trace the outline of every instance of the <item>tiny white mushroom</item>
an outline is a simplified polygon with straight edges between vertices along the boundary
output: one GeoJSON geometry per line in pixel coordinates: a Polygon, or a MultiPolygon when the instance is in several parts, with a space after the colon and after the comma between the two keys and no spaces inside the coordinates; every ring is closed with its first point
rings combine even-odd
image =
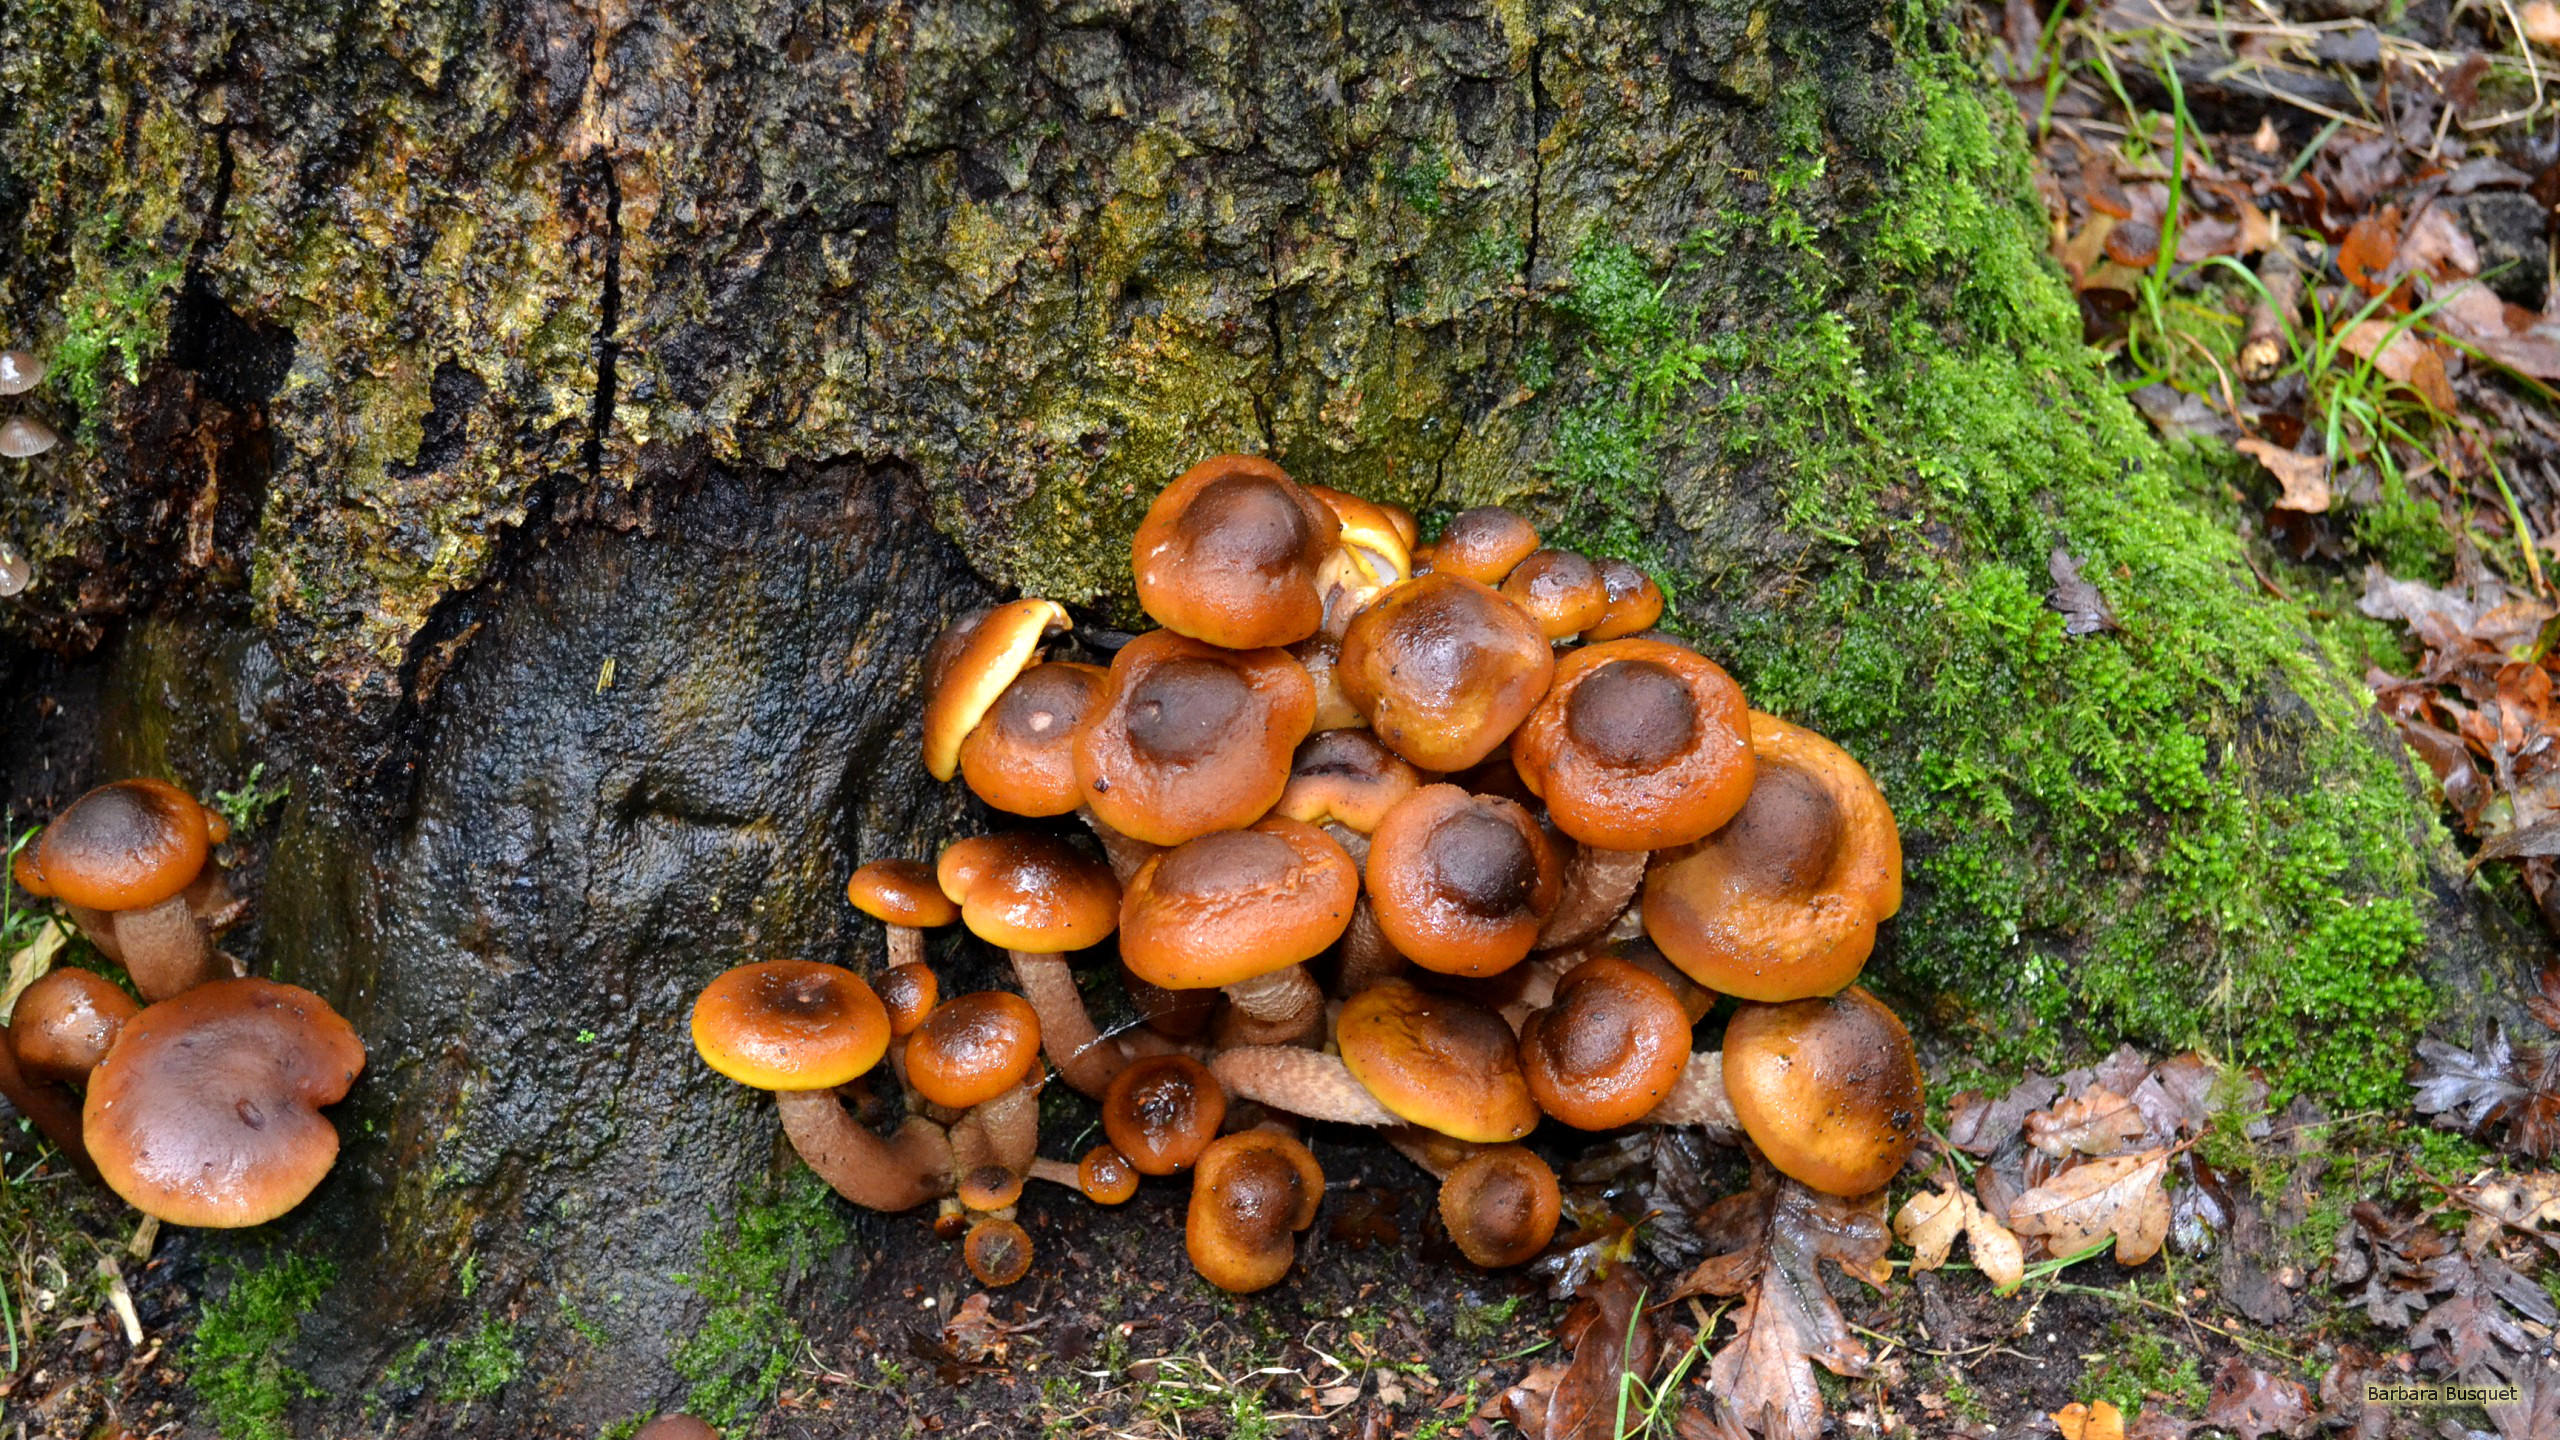
{"type": "Polygon", "coordinates": [[[31,389],[43,379],[49,370],[48,362],[31,351],[13,350],[0,351],[0,396],[13,396],[31,389]]]}

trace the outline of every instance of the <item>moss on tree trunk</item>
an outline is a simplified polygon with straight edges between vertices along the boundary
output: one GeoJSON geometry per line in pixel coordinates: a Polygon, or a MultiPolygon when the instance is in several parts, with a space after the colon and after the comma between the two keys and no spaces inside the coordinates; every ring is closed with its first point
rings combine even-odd
{"type": "Polygon", "coordinates": [[[1768,707],[1827,731],[1871,765],[1905,824],[1911,900],[1869,973],[1907,1005],[1947,1075],[2049,1062],[2108,1043],[2202,1044],[2356,1104],[2392,1096],[2407,1035],[2431,1009],[2475,1010],[2525,949],[2512,918],[2466,882],[2403,755],[2367,717],[2349,630],[2255,585],[2204,457],[2161,450],[2082,347],[2003,100],[1986,93],[1951,21],[1928,3],[1295,6],[1127,1],[358,7],[0,2],[0,318],[67,361],[38,396],[81,440],[0,477],[0,533],[39,560],[42,583],[0,609],[11,645],[99,655],[109,766],[229,784],[256,758],[293,778],[244,951],[336,1000],[374,1047],[341,1171],[287,1231],[338,1262],[303,1351],[332,1413],[469,1414],[476,1426],[598,1425],[704,1384],[762,1385],[778,1271],[716,1264],[742,1182],[773,1164],[770,1107],[692,1064],[681,1017],[694,986],[742,959],[877,951],[835,896],[848,867],[986,823],[913,765],[916,655],[951,610],[1017,585],[1132,622],[1125,540],[1155,487],[1205,453],[1266,450],[1300,476],[1416,507],[1517,504],[1565,542],[1646,562],[1676,595],[1676,621],[1768,707]],[[2044,600],[2056,548],[2076,557],[2120,627],[2075,639],[2044,600]],[[421,1345],[449,1370],[529,1365],[485,1396],[438,1388],[421,1345]]]}

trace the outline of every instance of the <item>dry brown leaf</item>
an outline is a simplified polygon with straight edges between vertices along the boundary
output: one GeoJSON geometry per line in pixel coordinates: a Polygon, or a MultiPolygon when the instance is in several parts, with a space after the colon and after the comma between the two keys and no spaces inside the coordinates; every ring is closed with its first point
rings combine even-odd
{"type": "Polygon", "coordinates": [[[2344,349],[2371,362],[2377,372],[2418,392],[2432,407],[2450,414],[2457,406],[2441,357],[2409,330],[2381,320],[2367,319],[2354,326],[2339,342],[2344,349]]]}
{"type": "Polygon", "coordinates": [[[2064,1440],[2126,1440],[2125,1420],[2120,1410],[2109,1401],[2100,1400],[2092,1403],[2075,1402],[2052,1414],[2051,1418],[2064,1440]]]}
{"type": "Polygon", "coordinates": [[[2469,340],[2505,340],[2510,332],[2506,317],[2507,305],[2485,285],[2475,280],[2467,280],[2440,293],[2435,298],[2437,307],[2430,317],[2432,323],[2445,332],[2469,340]]]}
{"type": "Polygon", "coordinates": [[[2473,341],[2474,347],[2491,362],[2537,379],[2560,380],[2560,338],[2538,328],[2526,333],[2482,336],[2473,341]]]}
{"type": "Polygon", "coordinates": [[[2229,1431],[2241,1440],[2260,1440],[2267,1435],[2296,1436],[2309,1428],[2314,1412],[2307,1389],[2297,1382],[2263,1373],[2235,1357],[2226,1359],[2213,1384],[2211,1399],[2205,1414],[2206,1423],[2229,1431]]]}
{"type": "Polygon", "coordinates": [[[2334,259],[2342,276],[2367,295],[2379,294],[2390,284],[2389,271],[2398,257],[2401,218],[2397,206],[2387,206],[2356,221],[2341,242],[2334,259]]]}
{"type": "Polygon", "coordinates": [[[2169,1199],[2163,1187],[2168,1150],[2156,1148],[2135,1153],[2094,1160],[2066,1171],[2019,1196],[2009,1207],[2009,1224],[2020,1235],[2045,1239],[2048,1250],[2057,1257],[2077,1253],[2112,1233],[2118,1262],[2132,1267],[2155,1256],[2165,1238],[2170,1217],[2169,1199]]]}
{"type": "Polygon", "coordinates": [[[1649,1380],[1661,1349],[1653,1324],[1639,1316],[1645,1288],[1632,1266],[1619,1266],[1602,1279],[1583,1284],[1559,1331],[1559,1338],[1571,1348],[1572,1358],[1546,1399],[1539,1427],[1520,1426],[1525,1434],[1545,1440],[1613,1440],[1625,1376],[1649,1380]]]}
{"type": "MultiPolygon", "coordinates": [[[[2028,1115],[2024,1130],[2029,1144],[2058,1160],[2075,1152],[2096,1157],[2117,1153],[2146,1134],[2146,1122],[2131,1100],[2103,1086],[2094,1085],[2080,1094],[2069,1096],[2048,1109],[2028,1115]]],[[[2286,480],[2287,499],[2291,498],[2296,485],[2286,480]]],[[[2320,483],[2325,508],[2325,478],[2320,483]]],[[[2242,442],[2242,446],[2261,445],[2265,442],[2242,442]]]]}
{"type": "Polygon", "coordinates": [[[2280,484],[2283,492],[2274,503],[2276,508],[2316,514],[2326,512],[2333,496],[2328,482],[2328,462],[2326,457],[2301,455],[2257,438],[2235,441],[2235,448],[2257,460],[2280,484]]]}
{"type": "MultiPolygon", "coordinates": [[[[1749,1245],[1760,1261],[1749,1271],[1730,1319],[1732,1336],[1710,1361],[1711,1386],[1732,1416],[1770,1440],[1813,1440],[1821,1434],[1823,1406],[1811,1367],[1815,1362],[1841,1376],[1858,1377],[1868,1373],[1869,1354],[1848,1328],[1819,1271],[1825,1257],[1849,1272],[1871,1278],[1889,1274],[1883,1192],[1853,1200],[1819,1194],[1790,1179],[1756,1174],[1754,1197],[1765,1197],[1765,1223],[1749,1245]]],[[[1740,1272],[1729,1266],[1720,1273],[1729,1278],[1740,1272]]]]}
{"type": "Polygon", "coordinates": [[[2550,48],[2560,48],[2560,6],[2549,0],[2533,0],[2519,8],[2518,17],[2524,37],[2535,44],[2550,48]]]}
{"type": "Polygon", "coordinates": [[[2430,205],[2411,223],[2400,241],[2398,260],[2409,270],[2424,269],[2440,281],[2462,280],[2477,275],[2482,265],[2478,250],[2468,233],[2447,211],[2430,205]]]}
{"type": "Polygon", "coordinates": [[[1945,1264],[1955,1238],[1965,1236],[1976,1266],[2003,1293],[2013,1290],[2023,1281],[2023,1248],[2015,1234],[1988,1215],[1970,1193],[1950,1181],[1937,1191],[1914,1194],[1894,1219],[1894,1231],[1915,1253],[1910,1267],[1916,1272],[1936,1270],[1945,1264]]]}

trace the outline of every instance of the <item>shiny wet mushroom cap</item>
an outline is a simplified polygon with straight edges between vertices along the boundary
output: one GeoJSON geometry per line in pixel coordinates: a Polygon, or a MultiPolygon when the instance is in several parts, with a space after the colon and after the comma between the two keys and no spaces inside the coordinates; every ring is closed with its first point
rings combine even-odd
{"type": "Polygon", "coordinates": [[[971,1226],[964,1240],[964,1261],[971,1274],[982,1284],[1000,1288],[1018,1282],[1028,1271],[1034,1253],[1030,1237],[1020,1224],[1010,1219],[989,1217],[980,1219],[971,1226]]]}
{"type": "Polygon", "coordinates": [[[937,862],[936,877],[943,894],[959,904],[961,920],[974,935],[1002,948],[1041,955],[1085,949],[1108,938],[1119,921],[1120,888],[1106,864],[1052,835],[1020,832],[967,838],[948,845],[937,862]]]}
{"type": "Polygon", "coordinates": [[[960,917],[959,907],[939,887],[934,869],[914,859],[876,859],[856,869],[848,881],[847,898],[858,910],[883,922],[888,934],[888,959],[891,966],[918,965],[925,958],[921,930],[949,925],[960,917]]]}
{"type": "Polygon", "coordinates": [[[1138,598],[1146,612],[1173,633],[1234,650],[1289,645],[1316,633],[1324,615],[1317,572],[1337,546],[1341,527],[1334,512],[1290,478],[1279,466],[1259,457],[1228,455],[1202,462],[1178,478],[1156,498],[1133,538],[1132,559],[1138,598]]]}
{"type": "Polygon", "coordinates": [[[1050,600],[1025,598],[961,618],[938,639],[928,659],[922,736],[923,754],[928,771],[936,780],[948,780],[958,773],[963,743],[1018,675],[1034,663],[1039,647],[1052,635],[1068,628],[1071,621],[1062,607],[1050,600]]]}
{"type": "Polygon", "coordinates": [[[928,966],[921,964],[903,964],[888,967],[875,989],[887,1015],[893,1037],[903,1037],[912,1033],[937,1005],[939,997],[938,978],[928,966]]]}
{"type": "Polygon", "coordinates": [[[1513,737],[1512,756],[1523,782],[1545,802],[1557,828],[1580,843],[1618,851],[1652,851],[1695,842],[1731,820],[1748,799],[1755,771],[1748,709],[1740,689],[1720,667],[1685,647],[1659,640],[1632,638],[1581,647],[1558,664],[1553,686],[1513,737]]]}
{"type": "Polygon", "coordinates": [[[1006,992],[988,991],[959,996],[937,1007],[907,1039],[906,1064],[909,1082],[928,1102],[962,1110],[999,1097],[1033,1073],[1040,1061],[1041,1033],[1039,1020],[1028,1001],[1006,992]]]}
{"type": "Polygon", "coordinates": [[[1102,1123],[1112,1146],[1137,1173],[1168,1176],[1190,1166],[1218,1133],[1227,1113],[1227,1095],[1208,1068],[1187,1055],[1148,1056],[1131,1063],[1111,1084],[1103,1104],[1102,1123]]]}
{"type": "Polygon", "coordinates": [[[1503,506],[1484,506],[1464,511],[1453,517],[1431,548],[1430,569],[1435,574],[1462,576],[1489,586],[1500,585],[1515,568],[1537,551],[1541,540],[1536,529],[1526,518],[1503,506]]]}
{"type": "Polygon", "coordinates": [[[1612,956],[1585,960],[1558,983],[1552,1003],[1527,1017],[1519,1036],[1522,1062],[1531,1092],[1545,1113],[1579,1129],[1599,1130],[1634,1124],[1656,1108],[1677,1082],[1690,1054],[1691,1022],[1668,984],[1639,967],[1612,956]]]}
{"type": "Polygon", "coordinates": [[[1609,557],[1598,562],[1609,605],[1602,619],[1582,632],[1583,641],[1593,643],[1622,638],[1648,629],[1659,620],[1666,602],[1662,591],[1650,576],[1624,560],[1609,557]]]}
{"type": "Polygon", "coordinates": [[[1127,1158],[1109,1143],[1094,1146],[1079,1162],[1077,1168],[1079,1189],[1087,1198],[1098,1204],[1118,1205],[1134,1197],[1140,1185],[1140,1174],[1127,1158]]]}
{"type": "Polygon", "coordinates": [[[365,1064],[365,1048],[344,1019],[308,990],[261,979],[230,979],[205,984],[145,1009],[127,1022],[115,1046],[91,1074],[82,1120],[91,1153],[111,1188],[137,1208],[168,1223],[223,1228],[258,1225],[290,1211],[325,1177],[338,1153],[338,1136],[319,1108],[342,1099],[365,1064]]]}
{"type": "Polygon", "coordinates": [[[180,894],[202,870],[211,843],[207,812],[186,792],[157,779],[131,779],[100,786],[80,796],[47,826],[36,846],[37,867],[53,894],[71,905],[107,912],[146,909],[180,894]]]}
{"type": "Polygon", "coordinates": [[[1319,730],[1298,747],[1285,790],[1274,811],[1277,815],[1315,825],[1338,823],[1362,834],[1373,833],[1393,806],[1422,785],[1419,772],[1362,728],[1319,730]]]}
{"type": "Polygon", "coordinates": [[[13,416],[0,424],[0,457],[15,459],[32,458],[53,449],[59,441],[58,434],[42,422],[26,416],[13,416]]]}
{"type": "Polygon", "coordinates": [[[1528,613],[1550,640],[1564,640],[1582,633],[1605,619],[1610,605],[1607,587],[1597,564],[1572,550],[1541,549],[1525,559],[1502,581],[1501,592],[1528,613]]]}
{"type": "Polygon", "coordinates": [[[1168,847],[1210,832],[1249,824],[1269,811],[1285,791],[1292,752],[1313,726],[1314,688],[1306,670],[1281,649],[1226,650],[1164,630],[1137,637],[1115,654],[1103,695],[1077,732],[1073,754],[1084,800],[1098,818],[1123,835],[1168,847]]]}
{"type": "Polygon", "coordinates": [[[1526,1083],[1512,1030],[1495,1011],[1458,996],[1426,992],[1407,982],[1390,980],[1344,1001],[1335,1028],[1343,1066],[1385,1109],[1407,1121],[1455,1138],[1489,1144],[1515,1141],[1534,1129],[1541,1115],[1526,1083]]]}
{"type": "Polygon", "coordinates": [[[963,742],[960,752],[961,775],[973,793],[992,807],[1016,815],[1043,817],[1071,813],[1083,800],[1075,774],[1073,747],[1075,729],[1098,703],[1108,679],[1102,666],[1050,661],[1025,669],[1005,690],[963,742]]]}
{"type": "Polygon", "coordinates": [[[19,395],[31,389],[43,379],[49,370],[49,363],[42,357],[23,349],[0,350],[0,397],[19,395]]]}
{"type": "Polygon", "coordinates": [[[8,1023],[8,1039],[21,1067],[30,1073],[67,1083],[82,1084],[111,1048],[121,1030],[142,1008],[119,987],[99,974],[67,966],[51,970],[30,984],[19,996],[8,1023]]]}
{"type": "Polygon", "coordinates": [[[1494,752],[1536,705],[1554,675],[1555,659],[1547,638],[1524,611],[1487,586],[1459,575],[1435,572],[1396,586],[1369,604],[1351,621],[1342,641],[1335,675],[1349,698],[1367,717],[1381,742],[1422,769],[1449,772],[1472,767],[1494,752]]]}
{"type": "Polygon", "coordinates": [[[738,966],[715,978],[698,996],[689,1024],[698,1052],[714,1070],[744,1085],[770,1091],[821,1091],[845,1084],[873,1069],[885,1052],[891,1034],[886,1010],[869,986],[849,970],[815,961],[777,960],[738,966]]]}
{"type": "Polygon", "coordinates": [[[1348,925],[1359,884],[1359,873],[1339,844],[1304,822],[1274,817],[1249,828],[1205,835],[1151,859],[1133,881],[1122,906],[1121,957],[1142,980],[1172,990],[1236,985],[1311,958],[1333,943],[1348,925]]]}
{"type": "Polygon", "coordinates": [[[1440,1215],[1453,1241],[1472,1263],[1489,1269],[1519,1265],[1537,1256],[1552,1239],[1561,1215],[1561,1191],[1552,1168],[1535,1154],[1517,1145],[1498,1145],[1482,1149],[1452,1168],[1443,1182],[1438,1204],[1440,1215]]]}
{"type": "Polygon", "coordinates": [[[1367,892],[1378,926],[1395,949],[1426,969],[1470,977],[1497,974],[1524,959],[1536,942],[1543,917],[1557,904],[1563,868],[1545,834],[1522,806],[1503,798],[1468,794],[1454,785],[1438,784],[1419,789],[1392,808],[1372,838],[1366,870],[1367,892]]]}
{"type": "Polygon", "coordinates": [[[1830,996],[1771,1005],[1748,1003],[1738,1009],[1725,1034],[1722,1065],[1726,1097],[1741,1126],[1776,1169],[1815,1189],[1841,1196],[1864,1196],[1891,1181],[1917,1144],[1923,1120],[1923,1084],[1909,1033],[1897,1016],[1861,988],[1853,986],[1830,996]]]}
{"type": "Polygon", "coordinates": [[[1197,1159],[1186,1225],[1186,1248],[1197,1272],[1211,1283],[1233,1293],[1249,1293],[1270,1287],[1285,1277],[1295,1255],[1295,1234],[1312,1224],[1325,1187],[1323,1170],[1303,1144],[1282,1133],[1253,1129],[1214,1141],[1197,1159]]]}
{"type": "Polygon", "coordinates": [[[10,542],[0,541],[0,598],[12,597],[24,592],[34,580],[34,567],[23,552],[10,542]]]}

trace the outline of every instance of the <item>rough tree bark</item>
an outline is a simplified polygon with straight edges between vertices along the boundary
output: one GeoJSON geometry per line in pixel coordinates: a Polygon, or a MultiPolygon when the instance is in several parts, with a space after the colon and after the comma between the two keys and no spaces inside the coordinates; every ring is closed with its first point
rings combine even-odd
{"type": "MultiPolygon", "coordinates": [[[[2510,915],[2468,891],[2398,750],[2376,734],[2316,617],[2257,597],[2187,458],[2157,451],[2081,351],[1997,102],[1978,95],[1955,22],[1919,0],[1238,4],[1222,0],[305,4],[0,2],[0,330],[69,357],[33,400],[76,440],[0,475],[0,536],[36,559],[40,582],[0,608],[18,795],[58,799],[104,772],[162,772],[209,791],[263,759],[295,789],[265,848],[244,954],[333,998],[373,1047],[340,1170],[286,1233],[340,1266],[297,1358],[324,1386],[319,1428],[341,1434],[414,1342],[513,1314],[529,1377],[468,1416],[474,1434],[593,1429],[684,1392],[668,1361],[702,1314],[687,1285],[707,1225],[774,1156],[770,1107],[692,1062],[682,1021],[690,991],[726,965],[786,953],[875,963],[878,944],[838,898],[846,870],[987,823],[915,768],[916,656],[953,610],[1022,587],[1129,624],[1125,538],[1154,487],[1205,453],[1266,450],[1302,476],[1438,512],[1507,499],[1575,541],[1642,557],[1674,581],[1684,621],[1768,703],[1831,730],[1876,767],[1910,828],[1914,901],[1873,973],[1910,999],[1934,1045],[2016,1064],[2092,1042],[2218,1043],[2312,1090],[2378,1083],[2348,1062],[2404,1032],[2421,965],[2450,1009],[2474,1008],[2523,950],[2510,915]],[[2056,545],[2076,554],[2122,628],[2073,640],[2042,602],[2056,545]],[[35,696],[94,696],[37,721],[35,696]]],[[[399,1427],[450,1423],[412,1392],[389,1396],[399,1427]]]]}

